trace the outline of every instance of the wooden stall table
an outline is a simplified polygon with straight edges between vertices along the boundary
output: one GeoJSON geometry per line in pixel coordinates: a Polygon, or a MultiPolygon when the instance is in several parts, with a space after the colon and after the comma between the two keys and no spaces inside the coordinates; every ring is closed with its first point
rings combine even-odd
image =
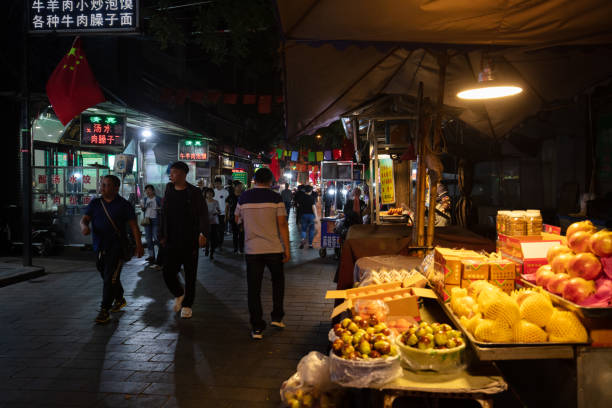
{"type": "Polygon", "coordinates": [[[454,398],[475,400],[484,408],[492,407],[492,399],[494,395],[504,392],[507,388],[507,384],[501,375],[491,363],[452,374],[443,374],[431,372],[414,372],[403,369],[403,375],[379,388],[383,395],[383,408],[391,408],[395,399],[402,397],[454,398]]]}
{"type": "MultiPolygon", "coordinates": [[[[355,262],[362,257],[382,255],[408,255],[411,240],[412,228],[405,225],[385,225],[368,224],[364,225],[352,225],[343,244],[338,273],[337,287],[341,290],[351,288],[353,284],[353,275],[355,262]]],[[[476,250],[483,250],[493,253],[496,249],[495,243],[468,230],[457,226],[436,227],[433,245],[454,248],[462,248],[476,250]]]]}

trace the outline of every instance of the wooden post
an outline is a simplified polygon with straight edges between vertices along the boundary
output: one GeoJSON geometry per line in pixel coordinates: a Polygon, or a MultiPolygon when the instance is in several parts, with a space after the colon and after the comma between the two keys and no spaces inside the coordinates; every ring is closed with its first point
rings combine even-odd
{"type": "MultiPolygon", "coordinates": [[[[444,99],[445,83],[446,69],[448,61],[448,56],[444,50],[444,53],[438,56],[439,74],[438,94],[437,107],[435,115],[435,121],[433,125],[433,129],[432,152],[436,152],[439,148],[441,140],[441,125],[444,99]]],[[[436,174],[432,173],[430,176],[430,190],[429,211],[427,237],[427,246],[431,247],[433,243],[435,227],[435,211],[437,195],[437,184],[442,174],[436,174]]]]}
{"type": "Polygon", "coordinates": [[[420,179],[422,171],[421,167],[423,162],[422,151],[421,151],[423,135],[422,128],[423,124],[422,121],[423,83],[419,82],[418,92],[416,104],[415,138],[415,145],[417,157],[417,173],[415,198],[412,202],[414,206],[414,217],[412,229],[412,241],[413,245],[419,246],[420,236],[419,238],[420,215],[421,211],[420,204],[421,192],[422,184],[420,179]]]}

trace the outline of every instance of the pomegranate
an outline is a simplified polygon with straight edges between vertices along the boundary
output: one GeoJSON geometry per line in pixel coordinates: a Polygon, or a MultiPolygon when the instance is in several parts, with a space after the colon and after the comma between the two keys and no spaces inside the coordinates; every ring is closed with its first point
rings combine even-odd
{"type": "Polygon", "coordinates": [[[568,238],[568,244],[571,249],[576,253],[581,253],[590,252],[589,244],[590,238],[594,235],[592,231],[577,231],[568,238]]]}
{"type": "Polygon", "coordinates": [[[555,274],[551,271],[545,270],[536,275],[536,284],[539,286],[546,288],[551,278],[555,276],[555,274]]]}
{"type": "Polygon", "coordinates": [[[588,231],[594,233],[596,232],[596,228],[592,223],[591,221],[587,220],[585,221],[577,222],[570,225],[566,232],[566,236],[568,241],[568,243],[570,238],[575,232],[580,231],[588,231]]]}
{"type": "Polygon", "coordinates": [[[547,258],[548,263],[551,264],[554,258],[559,255],[563,253],[571,253],[572,251],[570,248],[564,245],[556,245],[549,248],[549,249],[546,256],[547,258]]]}
{"type": "Polygon", "coordinates": [[[591,236],[589,242],[590,250],[595,254],[601,257],[607,257],[612,256],[612,231],[607,230],[603,230],[596,233],[591,236]]]}
{"type": "Polygon", "coordinates": [[[580,277],[570,278],[567,282],[563,291],[563,297],[568,300],[575,303],[579,304],[587,298],[595,293],[595,283],[592,281],[588,281],[580,277]]]}
{"type": "Polygon", "coordinates": [[[562,253],[553,259],[551,266],[553,273],[568,273],[569,266],[575,255],[572,253],[562,253]]]}
{"type": "Polygon", "coordinates": [[[574,256],[569,265],[569,275],[572,277],[579,277],[588,280],[593,280],[601,273],[602,269],[601,261],[592,253],[582,253],[574,256]]]}
{"type": "Polygon", "coordinates": [[[569,274],[563,273],[559,273],[550,278],[546,287],[550,292],[557,294],[561,294],[570,278],[569,274]]]}

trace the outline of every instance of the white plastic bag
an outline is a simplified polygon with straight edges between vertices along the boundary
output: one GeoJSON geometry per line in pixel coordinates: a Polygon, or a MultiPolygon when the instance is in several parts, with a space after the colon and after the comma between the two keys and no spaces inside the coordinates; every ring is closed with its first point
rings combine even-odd
{"type": "Polygon", "coordinates": [[[280,391],[281,400],[286,405],[290,405],[293,401],[298,401],[300,406],[310,407],[322,405],[331,406],[331,402],[334,398],[332,392],[334,388],[338,388],[331,382],[330,375],[329,358],[318,352],[312,351],[302,358],[298,364],[296,373],[292,375],[289,379],[282,384],[280,391]],[[326,401],[326,405],[321,403],[322,399],[326,401]]]}
{"type": "Polygon", "coordinates": [[[301,359],[297,367],[297,373],[301,379],[304,385],[316,388],[323,392],[324,392],[334,387],[330,379],[329,358],[321,353],[316,351],[312,351],[301,359]]]}
{"type": "Polygon", "coordinates": [[[381,386],[397,378],[402,375],[399,354],[393,357],[381,358],[365,360],[349,360],[341,358],[330,352],[330,366],[331,380],[336,383],[348,387],[361,388],[381,386]]]}

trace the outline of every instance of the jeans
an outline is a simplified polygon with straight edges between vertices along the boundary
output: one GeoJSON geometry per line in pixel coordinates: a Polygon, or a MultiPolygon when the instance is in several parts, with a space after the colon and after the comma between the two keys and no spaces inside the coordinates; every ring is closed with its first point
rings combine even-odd
{"type": "Polygon", "coordinates": [[[185,307],[191,307],[194,301],[198,259],[198,251],[197,246],[194,248],[188,247],[170,248],[168,247],[164,248],[164,261],[163,274],[166,285],[174,297],[185,295],[182,304],[185,307]],[[181,265],[183,266],[185,275],[185,288],[183,289],[178,277],[181,265]]]}
{"type": "Polygon", "coordinates": [[[217,230],[217,240],[216,244],[218,248],[222,247],[224,240],[225,227],[226,225],[225,219],[225,215],[218,215],[219,223],[218,222],[219,227],[217,230]]]}
{"type": "Polygon", "coordinates": [[[114,300],[122,300],[124,292],[120,279],[121,270],[124,262],[120,257],[121,250],[118,244],[107,250],[101,250],[97,252],[96,268],[97,268],[103,280],[103,293],[101,305],[101,309],[109,310],[111,307],[114,300]]]}
{"type": "Polygon", "coordinates": [[[245,240],[244,230],[241,224],[236,224],[235,220],[230,220],[231,225],[232,229],[233,240],[234,252],[239,251],[244,253],[244,238],[245,240]]]}
{"type": "Polygon", "coordinates": [[[291,206],[291,202],[286,202],[284,203],[285,205],[287,217],[289,217],[290,213],[291,206]]]}
{"type": "Polygon", "coordinates": [[[246,255],[248,294],[248,305],[251,323],[253,330],[262,330],[266,328],[266,323],[262,317],[263,313],[261,301],[261,289],[264,270],[267,265],[271,273],[273,294],[273,309],[271,313],[271,317],[273,321],[281,321],[284,315],[283,305],[284,293],[284,273],[282,260],[283,258],[283,253],[272,253],[270,254],[262,254],[246,255]]]}
{"type": "Polygon", "coordinates": [[[308,244],[311,245],[314,238],[315,228],[314,220],[315,218],[314,214],[303,214],[301,224],[302,229],[301,232],[302,241],[306,241],[306,237],[308,234],[308,244]]]}
{"type": "Polygon", "coordinates": [[[149,256],[155,258],[155,245],[159,245],[158,238],[159,218],[150,218],[150,224],[145,226],[145,232],[149,256]]]}

